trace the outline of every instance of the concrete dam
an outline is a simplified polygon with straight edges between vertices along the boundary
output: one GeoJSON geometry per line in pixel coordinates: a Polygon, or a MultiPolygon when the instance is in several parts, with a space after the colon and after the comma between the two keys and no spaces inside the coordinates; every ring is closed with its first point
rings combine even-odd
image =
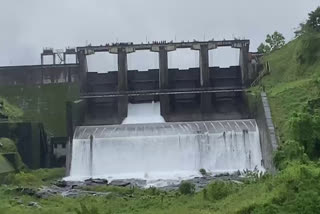
{"type": "Polygon", "coordinates": [[[199,176],[201,168],[213,174],[248,170],[273,171],[272,153],[277,147],[274,127],[266,94],[252,96],[247,90],[261,75],[263,68],[256,53],[249,53],[250,40],[231,40],[211,41],[175,42],[156,42],[143,44],[121,43],[68,48],[63,52],[45,48],[41,56],[41,65],[0,67],[0,80],[1,94],[26,112],[25,121],[38,121],[34,125],[27,123],[14,125],[7,123],[1,123],[0,135],[18,139],[18,148],[23,160],[30,168],[66,166],[66,180],[84,180],[88,178],[105,178],[109,180],[131,178],[145,179],[150,183],[155,180],[181,180],[199,176]],[[159,68],[142,71],[128,69],[127,55],[142,50],[147,50],[158,54],[159,68]],[[178,49],[191,49],[199,54],[199,67],[184,69],[168,67],[168,53],[178,49]],[[223,68],[209,66],[209,51],[214,51],[221,47],[231,47],[239,50],[239,65],[223,68]],[[118,70],[101,73],[91,72],[88,67],[87,56],[101,52],[106,52],[117,56],[118,70]],[[73,55],[76,63],[67,63],[68,55],[73,55]],[[52,57],[52,64],[44,64],[44,58],[52,57]],[[9,136],[13,132],[17,136],[9,136]],[[28,131],[25,126],[31,127],[28,131]]]}
{"type": "Polygon", "coordinates": [[[259,130],[258,122],[251,116],[245,91],[255,76],[250,72],[249,45],[249,40],[232,40],[230,41],[217,41],[178,43],[159,43],[135,45],[131,43],[84,47],[78,48],[79,62],[83,68],[86,81],[83,85],[80,100],[69,104],[69,135],[70,139],[68,160],[69,174],[68,180],[84,180],[89,178],[122,179],[143,179],[151,182],[159,179],[170,180],[181,180],[200,176],[199,170],[204,169],[211,174],[228,173],[246,170],[258,170],[263,171],[270,167],[270,154],[264,152],[265,146],[260,143],[270,144],[265,140],[260,140],[262,135],[259,130]],[[118,71],[105,73],[87,73],[86,55],[100,51],[104,51],[118,55],[118,71]],[[200,67],[187,70],[168,69],[168,52],[178,48],[189,48],[199,52],[200,67]],[[229,46],[240,49],[240,65],[227,68],[209,67],[208,51],[221,46],[229,46]],[[127,64],[127,55],[135,51],[146,49],[159,53],[159,69],[144,71],[128,71],[127,64]],[[75,116],[75,111],[80,116],[75,116]]]}

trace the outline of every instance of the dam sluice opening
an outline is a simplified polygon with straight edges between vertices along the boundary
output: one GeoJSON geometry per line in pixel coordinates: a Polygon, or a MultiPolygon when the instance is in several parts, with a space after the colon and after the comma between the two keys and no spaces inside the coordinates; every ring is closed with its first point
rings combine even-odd
{"type": "Polygon", "coordinates": [[[201,176],[199,170],[204,169],[211,174],[230,173],[246,170],[258,170],[263,171],[261,149],[260,145],[259,130],[255,120],[237,120],[165,123],[161,116],[158,102],[148,104],[129,104],[128,116],[121,125],[85,126],[80,126],[75,129],[72,150],[72,159],[69,180],[84,180],[90,178],[101,178],[110,180],[121,179],[142,179],[151,183],[157,180],[183,180],[201,176]]]}

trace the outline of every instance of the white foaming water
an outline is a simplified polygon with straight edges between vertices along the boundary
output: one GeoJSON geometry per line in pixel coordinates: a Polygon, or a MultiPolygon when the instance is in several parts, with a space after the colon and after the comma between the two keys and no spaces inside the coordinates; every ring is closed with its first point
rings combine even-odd
{"type": "Polygon", "coordinates": [[[151,123],[164,123],[165,121],[160,112],[160,103],[158,102],[153,102],[151,103],[133,104],[129,103],[128,106],[128,115],[126,119],[121,123],[123,124],[130,124],[151,123]]]}
{"type": "Polygon", "coordinates": [[[166,185],[155,182],[160,179],[169,180],[179,180],[188,179],[199,175],[199,169],[203,168],[214,174],[226,172],[234,172],[238,170],[264,170],[261,164],[262,157],[261,153],[258,128],[254,120],[247,121],[222,121],[210,122],[176,123],[152,124],[91,127],[78,127],[73,141],[72,158],[70,176],[66,180],[83,180],[90,177],[97,178],[105,178],[109,180],[133,178],[147,180],[149,185],[166,185]],[[90,152],[90,135],[93,135],[92,149],[90,152]]]}

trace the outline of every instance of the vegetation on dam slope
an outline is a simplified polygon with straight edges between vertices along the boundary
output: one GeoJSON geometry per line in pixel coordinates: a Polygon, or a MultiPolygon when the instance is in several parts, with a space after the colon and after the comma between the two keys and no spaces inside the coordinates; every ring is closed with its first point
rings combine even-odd
{"type": "Polygon", "coordinates": [[[320,33],[308,33],[290,42],[283,48],[265,57],[264,60],[270,62],[271,73],[263,78],[262,84],[268,95],[272,111],[273,118],[281,141],[287,141],[290,137],[290,119],[294,113],[298,113],[305,112],[309,106],[316,108],[320,106],[310,106],[315,105],[320,96],[320,60],[301,60],[301,57],[319,55],[320,51],[320,33]],[[315,50],[314,47],[318,47],[315,50]]]}
{"type": "MultiPolygon", "coordinates": [[[[43,123],[48,134],[59,137],[66,136],[66,102],[76,100],[79,96],[79,88],[77,84],[62,84],[56,84],[33,86],[0,86],[0,96],[4,97],[8,101],[13,105],[19,107],[24,113],[21,118],[24,121],[39,122],[43,123]]],[[[9,115],[20,115],[15,113],[9,115]]]]}
{"type": "Polygon", "coordinates": [[[22,119],[23,115],[23,111],[19,108],[11,104],[4,98],[0,97],[0,120],[1,118],[1,117],[6,118],[10,121],[18,121],[22,119]]]}

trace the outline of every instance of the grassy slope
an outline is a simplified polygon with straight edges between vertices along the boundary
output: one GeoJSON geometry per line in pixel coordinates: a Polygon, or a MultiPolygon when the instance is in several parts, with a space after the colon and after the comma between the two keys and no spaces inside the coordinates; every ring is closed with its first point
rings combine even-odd
{"type": "MultiPolygon", "coordinates": [[[[255,213],[264,213],[268,214],[277,213],[317,213],[315,212],[307,212],[303,206],[311,197],[315,198],[314,204],[306,208],[318,211],[317,207],[320,201],[320,197],[312,195],[313,191],[320,188],[319,178],[320,168],[315,166],[298,165],[289,167],[275,177],[268,176],[257,181],[252,181],[244,185],[238,185],[238,189],[218,200],[210,198],[212,192],[216,191],[215,196],[224,194],[225,190],[208,190],[207,197],[204,197],[204,192],[200,192],[194,195],[181,195],[174,192],[164,193],[164,192],[145,190],[111,187],[98,188],[92,187],[92,190],[99,191],[112,192],[111,195],[103,197],[88,197],[75,199],[71,198],[55,197],[47,199],[41,199],[16,192],[10,187],[0,187],[0,212],[6,214],[17,214],[21,213],[26,214],[48,213],[53,214],[71,213],[76,214],[76,209],[80,209],[82,203],[89,210],[96,209],[96,212],[81,212],[84,214],[108,214],[112,213],[125,214],[131,213],[140,214],[201,214],[210,213],[221,214],[236,213],[240,214],[255,213]],[[27,205],[33,201],[37,202],[43,208],[28,207],[27,205]],[[296,193],[297,189],[307,193],[300,196],[296,193]],[[302,206],[297,209],[295,203],[302,203],[302,206]],[[24,204],[17,204],[20,200],[24,204]],[[271,209],[266,207],[272,205],[271,209]],[[285,202],[286,206],[282,206],[285,202]]],[[[45,179],[47,184],[53,178],[60,173],[58,169],[53,173],[42,171],[35,172],[36,177],[25,173],[13,178],[14,181],[21,185],[27,183],[29,187],[36,183],[38,187],[38,181],[33,179],[45,179]]]]}
{"type": "Polygon", "coordinates": [[[271,69],[271,74],[264,77],[261,84],[264,85],[267,92],[270,103],[273,118],[278,134],[283,142],[288,139],[288,127],[287,120],[293,112],[298,111],[305,105],[306,101],[319,95],[319,89],[317,86],[320,75],[320,61],[319,61],[312,65],[299,65],[297,61],[297,56],[302,43],[302,37],[289,43],[283,48],[264,58],[264,60],[269,61],[271,69]]]}

